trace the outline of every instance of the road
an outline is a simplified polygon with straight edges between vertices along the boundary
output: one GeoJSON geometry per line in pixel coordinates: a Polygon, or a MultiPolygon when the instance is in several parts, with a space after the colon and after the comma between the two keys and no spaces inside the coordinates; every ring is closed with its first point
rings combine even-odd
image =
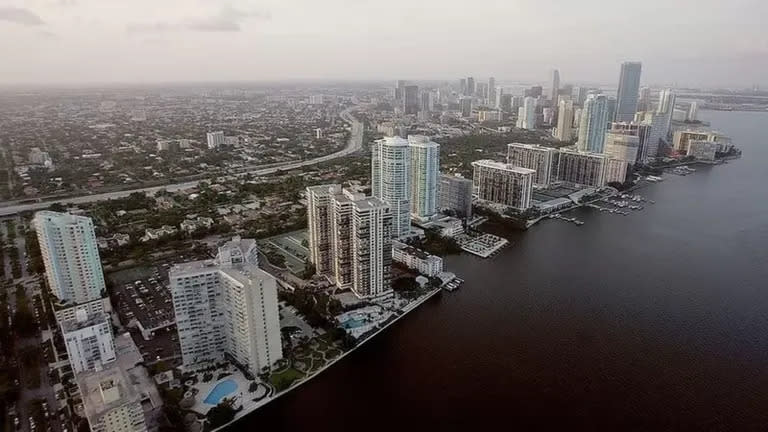
{"type": "MultiPolygon", "coordinates": [[[[201,180],[197,180],[174,184],[105,193],[66,198],[58,200],[11,205],[0,207],[0,216],[7,216],[26,211],[34,211],[48,208],[52,203],[57,202],[64,204],[80,204],[125,197],[135,192],[143,192],[149,194],[153,194],[160,190],[165,190],[172,192],[189,188],[196,186],[201,180]]],[[[350,155],[362,149],[364,130],[364,125],[352,115],[352,110],[356,107],[350,107],[340,113],[340,117],[351,124],[351,132],[348,144],[345,148],[337,152],[317,158],[294,162],[276,167],[259,168],[235,175],[241,176],[250,174],[259,176],[273,174],[279,171],[284,171],[314,165],[350,155]]]]}

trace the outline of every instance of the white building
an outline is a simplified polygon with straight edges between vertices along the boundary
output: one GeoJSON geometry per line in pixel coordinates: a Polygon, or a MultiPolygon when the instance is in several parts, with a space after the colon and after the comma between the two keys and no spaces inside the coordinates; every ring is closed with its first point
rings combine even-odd
{"type": "Polygon", "coordinates": [[[605,95],[592,93],[588,95],[581,114],[577,145],[579,150],[597,153],[602,153],[604,149],[604,143],[605,133],[608,126],[608,100],[605,95]]]}
{"type": "Polygon", "coordinates": [[[555,149],[538,145],[516,143],[512,143],[508,145],[507,163],[511,165],[536,170],[533,179],[535,186],[546,187],[550,185],[554,157],[557,152],[555,149]]]}
{"type": "Polygon", "coordinates": [[[573,137],[573,130],[574,112],[573,101],[569,100],[561,100],[559,103],[559,107],[557,119],[557,125],[553,132],[554,137],[561,141],[570,141],[573,137]]]}
{"type": "Polygon", "coordinates": [[[214,132],[209,132],[206,134],[207,142],[208,149],[215,149],[224,144],[225,140],[224,131],[216,131],[214,132]]]}
{"type": "Polygon", "coordinates": [[[474,170],[473,179],[474,192],[480,200],[520,210],[525,210],[530,207],[533,182],[533,178],[536,172],[535,170],[519,167],[490,160],[480,160],[472,162],[474,170]]]}
{"type": "Polygon", "coordinates": [[[663,134],[662,138],[666,140],[670,132],[671,124],[675,109],[676,99],[675,93],[670,89],[664,89],[660,91],[659,98],[659,103],[656,112],[664,117],[664,121],[663,134]]]}
{"type": "Polygon", "coordinates": [[[715,160],[716,153],[718,149],[718,145],[716,142],[703,140],[694,140],[689,142],[687,153],[688,156],[694,156],[698,160],[711,161],[715,160]]]}
{"type": "MultiPolygon", "coordinates": [[[[61,306],[67,308],[76,304],[85,309],[89,314],[103,312],[107,301],[102,299],[102,293],[106,292],[104,276],[102,270],[97,241],[92,221],[87,217],[49,211],[41,211],[36,213],[33,221],[41,251],[42,258],[45,268],[48,285],[61,306]]],[[[74,318],[74,310],[65,311],[57,307],[57,321],[61,318],[74,318]]]]}
{"type": "Polygon", "coordinates": [[[255,374],[271,368],[277,360],[282,359],[282,351],[278,310],[276,280],[258,267],[258,251],[254,240],[235,237],[219,249],[216,259],[179,264],[171,268],[169,275],[183,365],[188,366],[224,361],[226,353],[235,361],[255,374]]]}
{"type": "Polygon", "coordinates": [[[359,297],[375,297],[391,292],[390,275],[392,245],[393,216],[388,206],[382,200],[344,189],[339,185],[321,185],[307,188],[310,259],[317,269],[317,273],[326,276],[342,289],[350,289],[359,297]]]}
{"type": "Polygon", "coordinates": [[[698,107],[698,102],[694,101],[690,103],[688,110],[686,114],[686,120],[689,121],[697,121],[698,107]]]}
{"type": "Polygon", "coordinates": [[[110,319],[107,314],[101,313],[90,315],[84,309],[76,310],[76,318],[62,321],[60,325],[68,356],[72,369],[76,374],[84,371],[95,370],[116,359],[116,354],[110,319]]]}
{"type": "Polygon", "coordinates": [[[408,139],[410,150],[410,167],[411,185],[410,204],[412,216],[421,219],[432,217],[437,211],[438,201],[438,187],[440,159],[440,145],[427,137],[419,135],[410,135],[408,139]]]}
{"type": "Polygon", "coordinates": [[[531,130],[535,129],[536,121],[536,115],[535,111],[536,107],[536,99],[529,96],[524,98],[523,104],[518,111],[518,117],[516,127],[524,129],[531,130]]]}
{"type": "Polygon", "coordinates": [[[562,181],[578,185],[598,187],[603,187],[606,182],[605,177],[606,165],[607,159],[605,155],[574,150],[566,149],[561,149],[558,155],[558,159],[556,165],[556,180],[562,181]]]}
{"type": "Polygon", "coordinates": [[[606,132],[605,138],[604,153],[610,158],[621,160],[629,164],[634,164],[637,158],[637,155],[640,142],[640,138],[639,136],[627,134],[617,130],[618,131],[610,131],[606,132]]]}
{"type": "Polygon", "coordinates": [[[626,180],[626,176],[628,165],[626,161],[615,159],[607,158],[605,166],[605,183],[617,182],[622,183],[626,180]]]}
{"type": "Polygon", "coordinates": [[[432,255],[404,243],[397,241],[393,241],[393,253],[392,257],[393,261],[400,263],[411,269],[415,270],[424,275],[430,277],[434,277],[443,271],[443,261],[439,256],[432,255]]]}
{"type": "Polygon", "coordinates": [[[409,141],[399,137],[387,137],[376,141],[371,145],[372,157],[371,167],[372,173],[372,195],[379,198],[389,204],[393,218],[393,234],[395,238],[408,235],[410,230],[411,167],[409,141]]]}

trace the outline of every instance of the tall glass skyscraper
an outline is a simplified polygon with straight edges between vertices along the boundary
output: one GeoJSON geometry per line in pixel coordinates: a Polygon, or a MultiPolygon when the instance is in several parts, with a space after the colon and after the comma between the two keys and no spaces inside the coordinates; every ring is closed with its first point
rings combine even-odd
{"type": "Polygon", "coordinates": [[[641,62],[624,62],[621,66],[620,79],[617,94],[617,105],[614,118],[614,121],[621,122],[628,122],[632,121],[637,110],[639,88],[641,73],[641,62]]]}
{"type": "Polygon", "coordinates": [[[419,218],[427,218],[437,213],[440,144],[432,141],[427,137],[419,135],[409,135],[408,139],[410,150],[411,174],[411,197],[410,202],[412,215],[419,218]]]}
{"type": "Polygon", "coordinates": [[[393,217],[393,237],[397,238],[406,235],[410,232],[410,196],[411,192],[410,159],[410,150],[408,141],[399,137],[386,137],[374,142],[371,147],[372,153],[371,171],[372,185],[372,194],[389,204],[393,217]]]}
{"type": "Polygon", "coordinates": [[[578,146],[579,150],[597,153],[603,153],[604,142],[606,130],[608,126],[608,101],[605,95],[592,93],[587,97],[581,114],[578,141],[578,146]]]}

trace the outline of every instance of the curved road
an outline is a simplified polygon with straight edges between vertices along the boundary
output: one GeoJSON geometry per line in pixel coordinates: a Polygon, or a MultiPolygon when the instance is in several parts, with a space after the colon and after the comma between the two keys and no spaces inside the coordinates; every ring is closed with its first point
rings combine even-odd
{"type": "MultiPolygon", "coordinates": [[[[180,183],[97,194],[30,203],[5,206],[0,208],[0,216],[7,216],[26,211],[31,211],[44,209],[56,202],[64,204],[77,204],[94,202],[108,199],[125,197],[135,192],[141,192],[152,194],[163,189],[172,192],[196,186],[202,179],[180,183]]],[[[340,113],[341,118],[351,124],[351,133],[347,146],[338,152],[312,159],[288,163],[277,167],[259,168],[235,175],[240,176],[249,174],[258,175],[268,175],[281,171],[290,170],[325,162],[352,154],[362,149],[364,125],[354,117],[351,112],[355,107],[350,107],[340,113]]]]}

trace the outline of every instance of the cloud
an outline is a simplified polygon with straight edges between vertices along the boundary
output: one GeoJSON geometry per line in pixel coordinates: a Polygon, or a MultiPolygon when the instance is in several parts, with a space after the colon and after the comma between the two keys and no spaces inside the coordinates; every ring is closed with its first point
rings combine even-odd
{"type": "Polygon", "coordinates": [[[221,9],[217,14],[206,17],[189,19],[179,22],[167,22],[163,21],[150,23],[138,23],[128,25],[126,29],[129,33],[160,33],[176,31],[219,32],[237,32],[241,31],[241,24],[248,19],[255,19],[265,21],[271,19],[271,14],[267,11],[251,11],[241,10],[226,6],[221,9]]]}
{"type": "Polygon", "coordinates": [[[0,8],[0,21],[6,21],[26,26],[33,26],[44,25],[45,23],[38,15],[26,9],[11,7],[0,8]]]}

